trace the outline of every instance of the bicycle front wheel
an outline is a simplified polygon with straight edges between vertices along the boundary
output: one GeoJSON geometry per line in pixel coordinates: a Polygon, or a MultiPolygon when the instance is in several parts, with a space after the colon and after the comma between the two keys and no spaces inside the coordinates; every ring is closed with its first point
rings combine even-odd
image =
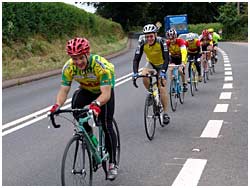
{"type": "Polygon", "coordinates": [[[173,112],[176,111],[177,103],[177,101],[178,97],[177,92],[175,87],[176,83],[175,79],[172,79],[170,83],[170,88],[169,92],[170,100],[171,107],[173,112]]]}
{"type": "Polygon", "coordinates": [[[81,186],[86,185],[84,186],[92,185],[92,179],[93,173],[91,155],[89,148],[87,146],[86,142],[82,139],[80,135],[75,135],[68,143],[66,147],[63,155],[61,171],[61,182],[63,186],[81,186]]]}
{"type": "Polygon", "coordinates": [[[155,106],[153,96],[149,94],[146,99],[145,103],[144,114],[144,121],[146,134],[149,140],[152,140],[154,136],[155,132],[156,122],[156,118],[154,112],[154,104],[155,106]]]}

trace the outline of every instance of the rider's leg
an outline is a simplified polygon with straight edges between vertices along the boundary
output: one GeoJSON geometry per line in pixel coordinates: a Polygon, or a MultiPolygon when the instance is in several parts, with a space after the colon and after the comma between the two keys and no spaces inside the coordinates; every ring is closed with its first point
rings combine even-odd
{"type": "Polygon", "coordinates": [[[163,106],[163,122],[164,124],[168,124],[170,120],[170,118],[167,113],[168,109],[167,106],[168,108],[168,100],[167,85],[167,80],[165,79],[162,80],[163,84],[163,87],[161,84],[161,80],[160,78],[158,85],[160,86],[160,90],[161,102],[163,106]]]}
{"type": "MultiPolygon", "coordinates": [[[[145,78],[144,76],[143,81],[144,86],[148,91],[149,87],[149,78],[145,78]]],[[[149,69],[145,67],[144,67],[142,71],[142,75],[150,74],[149,73],[149,69]]]]}

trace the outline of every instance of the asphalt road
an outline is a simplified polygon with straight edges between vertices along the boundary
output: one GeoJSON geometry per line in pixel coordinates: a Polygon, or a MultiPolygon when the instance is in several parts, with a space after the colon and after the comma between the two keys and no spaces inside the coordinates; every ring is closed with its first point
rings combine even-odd
{"type": "MultiPolygon", "coordinates": [[[[248,45],[243,43],[225,43],[221,42],[219,47],[223,50],[219,54],[219,62],[216,66],[216,74],[212,76],[208,83],[199,83],[199,91],[193,98],[189,92],[185,95],[185,101],[183,105],[178,104],[176,112],[168,111],[171,118],[170,125],[163,128],[157,125],[155,137],[152,141],[148,140],[145,133],[143,121],[143,111],[146,92],[141,82],[138,82],[139,88],[133,87],[131,79],[126,82],[118,81],[119,85],[115,88],[116,105],[115,116],[119,126],[121,137],[121,158],[119,175],[114,182],[105,181],[102,169],[94,175],[94,185],[153,186],[163,185],[168,186],[174,185],[225,186],[248,186],[248,105],[247,91],[248,63],[248,45]],[[217,130],[218,134],[214,137],[201,135],[210,132],[205,130],[213,119],[222,122],[217,130]],[[224,112],[214,112],[218,103],[228,105],[224,112]],[[226,99],[220,99],[222,92],[227,92],[226,99]],[[222,88],[230,86],[233,88],[222,88]],[[232,68],[230,70],[224,68],[232,68]]],[[[47,118],[36,121],[42,115],[36,114],[30,119],[15,125],[16,120],[43,109],[48,108],[55,102],[55,97],[60,86],[60,75],[2,90],[2,120],[3,124],[2,135],[2,184],[6,186],[55,186],[60,185],[60,167],[63,151],[67,142],[74,132],[69,124],[65,124],[59,129],[48,128],[49,123],[47,118]],[[32,118],[33,123],[29,123],[32,118]]],[[[137,41],[133,41],[131,49],[126,53],[110,60],[115,64],[117,79],[132,72],[132,61],[137,41]]],[[[144,63],[144,58],[142,58],[141,67],[144,63]]],[[[78,84],[74,84],[72,88],[76,88],[78,84]]],[[[71,90],[70,98],[73,92],[71,90]]]]}

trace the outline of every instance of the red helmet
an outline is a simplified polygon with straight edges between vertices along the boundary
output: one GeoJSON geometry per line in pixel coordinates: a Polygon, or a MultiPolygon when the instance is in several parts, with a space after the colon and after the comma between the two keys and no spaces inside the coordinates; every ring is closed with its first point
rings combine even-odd
{"type": "Polygon", "coordinates": [[[76,38],[72,39],[68,41],[66,46],[67,54],[71,56],[80,55],[89,54],[90,52],[90,46],[89,41],[85,38],[76,38]]]}
{"type": "Polygon", "coordinates": [[[209,35],[209,34],[208,30],[203,30],[202,33],[203,38],[204,37],[208,37],[209,35]]]}

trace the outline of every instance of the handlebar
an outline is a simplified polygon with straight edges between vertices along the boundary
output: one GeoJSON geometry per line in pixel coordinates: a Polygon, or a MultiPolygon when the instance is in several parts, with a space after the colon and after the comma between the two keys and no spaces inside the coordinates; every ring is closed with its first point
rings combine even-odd
{"type": "Polygon", "coordinates": [[[136,81],[138,78],[142,78],[145,77],[150,78],[155,77],[157,80],[157,82],[159,77],[158,73],[154,73],[152,74],[140,75],[136,77],[133,81],[134,86],[137,88],[138,88],[138,84],[137,86],[136,81]]]}
{"type": "Polygon", "coordinates": [[[50,119],[54,128],[60,128],[61,125],[60,124],[56,124],[54,116],[57,115],[61,114],[62,113],[71,113],[76,112],[85,113],[89,113],[89,115],[93,114],[93,111],[92,110],[88,110],[90,109],[86,107],[82,109],[60,109],[57,111],[53,113],[49,112],[48,115],[48,116],[50,119]]]}

